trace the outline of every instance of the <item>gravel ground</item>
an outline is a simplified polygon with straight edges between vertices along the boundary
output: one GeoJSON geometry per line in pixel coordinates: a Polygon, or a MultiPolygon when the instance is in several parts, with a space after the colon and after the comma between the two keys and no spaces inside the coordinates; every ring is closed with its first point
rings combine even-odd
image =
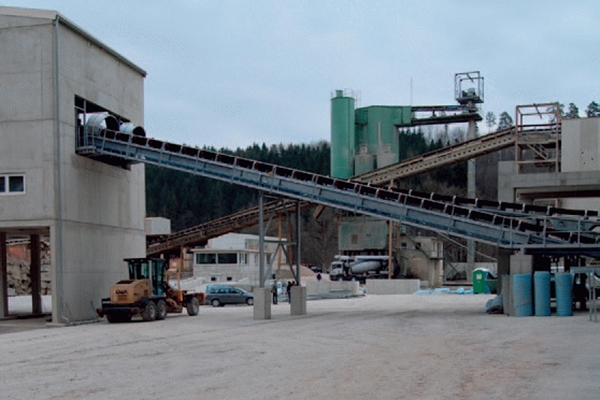
{"type": "Polygon", "coordinates": [[[486,314],[483,308],[490,295],[372,295],[359,298],[309,301],[306,316],[291,316],[287,303],[272,306],[272,320],[253,320],[253,308],[245,306],[202,307],[199,316],[171,315],[164,321],[109,324],[105,321],[93,324],[0,334],[2,399],[160,399],[171,398],[194,399],[363,399],[507,399],[600,399],[600,340],[600,324],[588,321],[588,313],[578,313],[571,317],[510,317],[486,314]]]}

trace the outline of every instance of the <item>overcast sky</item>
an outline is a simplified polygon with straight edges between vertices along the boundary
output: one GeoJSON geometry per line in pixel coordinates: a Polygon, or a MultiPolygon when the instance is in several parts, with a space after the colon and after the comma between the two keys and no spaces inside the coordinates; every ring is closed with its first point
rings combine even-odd
{"type": "Polygon", "coordinates": [[[454,76],[456,72],[480,71],[485,83],[484,113],[508,111],[514,119],[515,105],[556,102],[577,104],[581,114],[592,100],[600,102],[600,4],[598,0],[582,1],[453,1],[449,0],[429,1],[326,1],[276,0],[272,1],[128,0],[22,0],[0,1],[2,5],[55,10],[148,72],[145,84],[145,126],[148,136],[177,143],[235,149],[253,144],[308,143],[330,139],[330,98],[335,89],[350,89],[360,93],[360,106],[381,105],[425,105],[454,104],[454,76]]]}

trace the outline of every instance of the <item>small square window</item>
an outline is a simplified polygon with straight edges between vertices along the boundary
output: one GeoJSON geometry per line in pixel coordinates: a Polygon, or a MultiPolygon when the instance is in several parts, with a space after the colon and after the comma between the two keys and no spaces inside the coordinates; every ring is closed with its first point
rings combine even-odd
{"type": "Polygon", "coordinates": [[[21,194],[25,193],[25,175],[0,175],[0,194],[6,195],[9,194],[21,194]]]}
{"type": "Polygon", "coordinates": [[[13,193],[20,192],[24,192],[24,177],[22,176],[9,176],[9,192],[13,193]]]}

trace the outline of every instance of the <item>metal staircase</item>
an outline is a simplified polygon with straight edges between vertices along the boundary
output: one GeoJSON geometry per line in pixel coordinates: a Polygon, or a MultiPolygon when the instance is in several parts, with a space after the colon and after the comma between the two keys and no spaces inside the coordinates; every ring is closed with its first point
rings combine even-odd
{"type": "Polygon", "coordinates": [[[102,129],[91,131],[80,128],[77,153],[83,156],[104,160],[119,160],[152,164],[249,187],[274,195],[329,206],[386,220],[400,221],[404,224],[511,249],[521,249],[529,253],[584,254],[600,257],[600,242],[591,227],[597,225],[597,213],[586,212],[558,214],[558,209],[551,215],[546,214],[516,213],[512,204],[489,202],[431,194],[424,196],[395,189],[388,189],[350,180],[342,180],[252,160],[130,134],[102,129]],[[563,226],[557,227],[553,220],[564,221],[563,226]]]}

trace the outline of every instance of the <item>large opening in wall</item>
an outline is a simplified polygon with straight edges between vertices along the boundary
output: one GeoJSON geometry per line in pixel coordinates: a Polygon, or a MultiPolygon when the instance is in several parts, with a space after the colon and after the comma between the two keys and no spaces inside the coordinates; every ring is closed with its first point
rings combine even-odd
{"type": "Polygon", "coordinates": [[[122,133],[146,137],[143,127],[132,124],[129,119],[117,113],[79,96],[75,95],[74,104],[74,121],[76,141],[76,153],[86,155],[86,157],[112,165],[119,166],[128,169],[132,162],[121,158],[103,155],[95,155],[89,152],[90,148],[89,136],[100,136],[103,131],[124,132],[122,133]]]}
{"type": "MultiPolygon", "coordinates": [[[[0,266],[2,264],[0,281],[3,286],[4,297],[2,303],[4,317],[8,319],[29,319],[33,317],[47,317],[43,321],[50,321],[52,310],[52,297],[51,286],[52,282],[51,265],[51,256],[49,228],[12,228],[0,233],[0,266]]],[[[23,328],[13,327],[18,330],[23,328]]]]}

